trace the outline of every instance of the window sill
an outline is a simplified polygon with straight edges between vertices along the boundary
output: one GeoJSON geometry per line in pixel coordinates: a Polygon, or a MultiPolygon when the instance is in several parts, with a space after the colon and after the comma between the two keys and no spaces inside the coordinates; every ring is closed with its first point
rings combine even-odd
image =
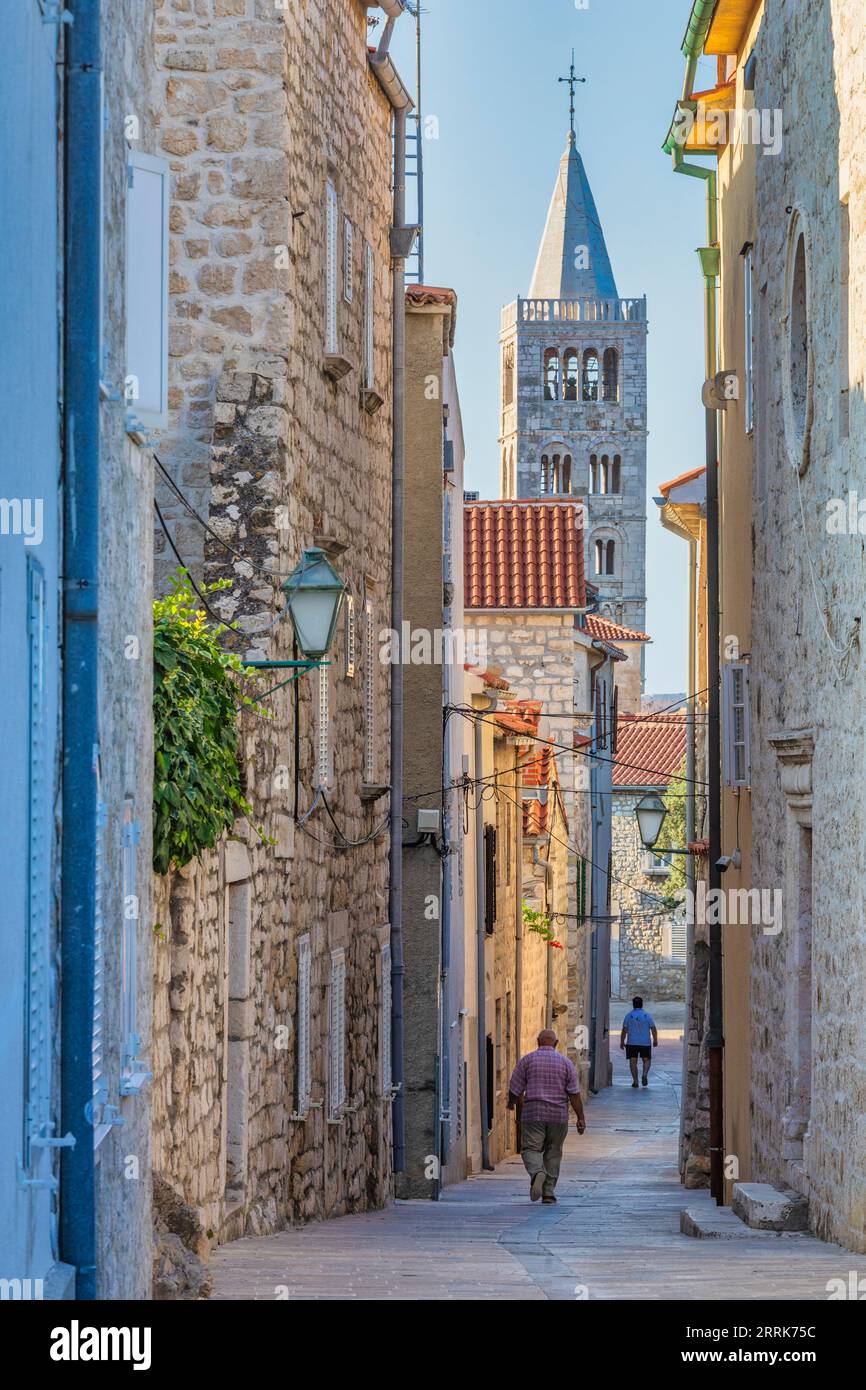
{"type": "Polygon", "coordinates": [[[361,788],[360,795],[362,802],[371,803],[380,799],[389,793],[391,789],[389,784],[382,784],[363,782],[361,788]]]}
{"type": "Polygon", "coordinates": [[[384,398],[378,393],[373,388],[361,388],[360,397],[362,408],[371,416],[377,413],[384,403],[384,398]]]}
{"type": "Polygon", "coordinates": [[[335,382],[339,381],[354,370],[354,365],[350,360],[337,353],[326,353],[323,360],[322,368],[325,374],[332,378],[335,382]]]}

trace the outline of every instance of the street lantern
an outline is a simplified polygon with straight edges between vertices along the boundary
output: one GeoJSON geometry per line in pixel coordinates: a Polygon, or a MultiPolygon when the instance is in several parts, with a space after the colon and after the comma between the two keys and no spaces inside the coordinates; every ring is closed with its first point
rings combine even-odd
{"type": "Polygon", "coordinates": [[[330,648],[346,591],[346,586],[329,562],[324,551],[318,548],[304,550],[303,558],[282,586],[299,648],[305,658],[315,661],[321,660],[330,648]]]}
{"type": "Polygon", "coordinates": [[[667,812],[664,802],[656,792],[646,794],[638,803],[635,808],[635,812],[642,842],[646,849],[652,849],[658,840],[667,812]]]}

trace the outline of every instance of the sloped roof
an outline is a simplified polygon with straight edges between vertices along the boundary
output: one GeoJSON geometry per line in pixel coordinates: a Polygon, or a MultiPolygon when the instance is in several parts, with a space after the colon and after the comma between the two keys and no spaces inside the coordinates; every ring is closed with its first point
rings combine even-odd
{"type": "Polygon", "coordinates": [[[465,608],[470,609],[577,609],[585,607],[585,584],[582,518],[584,509],[579,501],[514,500],[468,502],[464,509],[464,554],[465,608]]]}
{"type": "Polygon", "coordinates": [[[529,293],[529,298],[569,299],[580,298],[619,298],[599,216],[584,165],[572,131],[561,159],[534,270],[529,293]],[[577,255],[578,248],[586,248],[586,255],[582,258],[577,255]]]}
{"type": "Polygon", "coordinates": [[[612,643],[623,642],[646,642],[651,640],[649,634],[628,628],[598,614],[586,614],[585,619],[585,630],[593,636],[612,643]]]}
{"type": "Polygon", "coordinates": [[[549,826],[549,800],[542,801],[534,797],[522,799],[522,810],[523,832],[524,836],[538,836],[547,834],[549,826]]]}
{"type": "Polygon", "coordinates": [[[668,787],[672,774],[678,773],[685,755],[686,735],[686,723],[684,711],[669,714],[645,715],[623,714],[617,720],[616,760],[612,772],[614,788],[637,787],[668,787]]]}

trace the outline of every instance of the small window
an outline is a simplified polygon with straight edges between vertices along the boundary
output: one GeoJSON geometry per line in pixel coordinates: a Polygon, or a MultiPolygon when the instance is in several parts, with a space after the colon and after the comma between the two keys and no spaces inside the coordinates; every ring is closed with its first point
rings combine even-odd
{"type": "Polygon", "coordinates": [[[337,320],[337,275],[338,255],[337,250],[338,228],[338,208],[336,188],[329,180],[326,187],[326,235],[325,258],[325,332],[326,354],[336,355],[338,351],[337,320]]]}
{"type": "Polygon", "coordinates": [[[619,398],[618,365],[618,354],[615,348],[606,348],[603,355],[603,400],[610,402],[616,402],[619,398]]]}
{"type": "Polygon", "coordinates": [[[503,405],[507,407],[514,403],[514,374],[515,352],[514,344],[510,343],[504,347],[502,361],[503,391],[503,405]]]}
{"type": "Polygon", "coordinates": [[[297,949],[298,967],[296,1022],[296,1110],[301,1117],[307,1113],[311,1097],[310,997],[311,969],[311,944],[309,934],[299,939],[297,949]]]}
{"type": "Polygon", "coordinates": [[[749,696],[749,664],[745,660],[722,664],[722,704],[724,747],[724,772],[726,785],[734,787],[750,786],[750,719],[749,696]]]}
{"type": "Polygon", "coordinates": [[[579,359],[576,349],[570,349],[565,353],[564,366],[564,390],[563,394],[566,401],[577,401],[579,374],[579,359]]]}
{"type": "Polygon", "coordinates": [[[596,575],[611,576],[615,574],[615,540],[598,538],[595,542],[595,571],[596,575]]]}
{"type": "Polygon", "coordinates": [[[599,486],[598,465],[598,458],[596,454],[590,455],[590,492],[594,495],[598,493],[599,486]]]}
{"type": "Polygon", "coordinates": [[[484,830],[485,895],[485,929],[488,935],[493,933],[496,919],[497,845],[496,826],[487,825],[484,830]]]}
{"type": "Polygon", "coordinates": [[[643,870],[646,875],[657,877],[665,877],[670,874],[672,857],[669,853],[660,852],[658,853],[653,850],[645,851],[643,870]]]}
{"type": "Polygon", "coordinates": [[[753,248],[748,244],[743,253],[744,321],[744,364],[745,388],[744,393],[745,427],[747,433],[751,433],[754,427],[754,385],[753,362],[754,335],[753,318],[753,248]]]}
{"type": "Polygon", "coordinates": [[[582,398],[584,402],[597,402],[599,398],[599,361],[597,352],[593,349],[588,349],[584,352],[583,361],[583,373],[582,398]]]}
{"type": "Polygon", "coordinates": [[[618,454],[612,458],[610,473],[610,492],[617,495],[621,493],[621,456],[618,454]]]}
{"type": "Polygon", "coordinates": [[[550,401],[555,401],[559,399],[560,391],[560,362],[558,352],[554,349],[549,349],[545,351],[544,368],[544,399],[550,401]]]}
{"type": "Polygon", "coordinates": [[[130,154],[127,170],[126,245],[126,373],[124,392],[128,410],[128,428],[135,429],[139,425],[162,429],[168,424],[168,259],[169,161],[134,151],[130,154]]]}
{"type": "Polygon", "coordinates": [[[348,302],[352,302],[354,286],[353,264],[354,242],[354,232],[353,225],[348,217],[344,217],[343,262],[343,297],[348,302]]]}
{"type": "Polygon", "coordinates": [[[346,971],[344,950],[340,949],[332,952],[329,997],[329,1118],[338,1118],[346,1100],[345,1057],[345,997],[346,971]]]}

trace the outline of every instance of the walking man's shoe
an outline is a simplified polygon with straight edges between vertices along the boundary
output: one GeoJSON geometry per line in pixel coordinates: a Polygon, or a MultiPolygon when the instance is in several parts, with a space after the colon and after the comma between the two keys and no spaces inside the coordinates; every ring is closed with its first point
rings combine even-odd
{"type": "Polygon", "coordinates": [[[638,1088],[638,1083],[636,1080],[632,1082],[632,1088],[638,1088]]]}
{"type": "Polygon", "coordinates": [[[620,1048],[625,1050],[632,1078],[632,1088],[638,1088],[638,1058],[642,1060],[643,1071],[642,1078],[643,1085],[647,1086],[652,1057],[652,1048],[658,1046],[658,1035],[655,1023],[651,1015],[643,1009],[643,1000],[639,995],[632,999],[633,1008],[623,1019],[620,1042],[620,1048]]]}
{"type": "Polygon", "coordinates": [[[531,1178],[530,1196],[533,1202],[542,1198],[546,1204],[554,1200],[553,1192],[559,1175],[564,1140],[567,1134],[569,1104],[575,1113],[578,1133],[583,1134],[586,1127],[576,1072],[572,1062],[557,1052],[558,1039],[550,1029],[538,1034],[538,1049],[520,1059],[514,1069],[509,1084],[508,1109],[517,1109],[521,1152],[525,1167],[531,1178]]]}
{"type": "Polygon", "coordinates": [[[542,1204],[557,1204],[557,1198],[553,1195],[545,1195],[542,1199],[542,1204]]]}

